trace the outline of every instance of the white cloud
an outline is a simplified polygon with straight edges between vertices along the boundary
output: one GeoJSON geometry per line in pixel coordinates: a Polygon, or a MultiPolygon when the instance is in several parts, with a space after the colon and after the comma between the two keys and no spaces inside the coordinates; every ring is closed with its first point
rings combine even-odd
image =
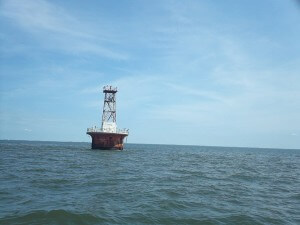
{"type": "Polygon", "coordinates": [[[128,54],[115,50],[111,43],[113,42],[111,31],[106,30],[105,26],[100,29],[94,29],[98,32],[93,32],[89,24],[82,22],[80,18],[76,18],[63,8],[53,4],[45,0],[25,0],[21,1],[15,0],[3,0],[1,6],[0,15],[4,16],[14,22],[26,31],[31,33],[36,37],[43,46],[44,49],[55,49],[74,54],[80,53],[83,54],[93,54],[117,60],[124,60],[128,59],[128,54]]]}
{"type": "Polygon", "coordinates": [[[67,35],[83,37],[90,37],[89,35],[83,32],[72,30],[72,24],[78,27],[78,21],[74,18],[69,15],[65,10],[61,8],[51,4],[44,0],[33,0],[21,1],[10,0],[6,1],[3,1],[1,14],[15,21],[24,28],[35,32],[43,30],[48,32],[59,33],[67,35]]]}

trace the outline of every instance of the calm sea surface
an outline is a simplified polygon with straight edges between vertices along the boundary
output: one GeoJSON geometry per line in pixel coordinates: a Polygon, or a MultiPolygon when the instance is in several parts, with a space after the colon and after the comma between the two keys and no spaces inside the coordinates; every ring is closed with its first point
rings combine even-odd
{"type": "Polygon", "coordinates": [[[145,224],[300,224],[300,150],[259,149],[251,148],[232,148],[189,146],[127,144],[124,151],[108,151],[90,150],[89,143],[30,142],[24,141],[0,141],[0,224],[145,224]]]}

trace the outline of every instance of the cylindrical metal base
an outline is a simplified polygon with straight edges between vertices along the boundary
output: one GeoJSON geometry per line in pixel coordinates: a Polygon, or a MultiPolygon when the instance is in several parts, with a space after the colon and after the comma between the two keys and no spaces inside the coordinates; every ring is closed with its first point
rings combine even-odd
{"type": "Polygon", "coordinates": [[[92,149],[112,150],[123,150],[123,142],[125,137],[129,135],[127,134],[120,133],[116,133],[96,132],[87,132],[92,138],[92,149]]]}

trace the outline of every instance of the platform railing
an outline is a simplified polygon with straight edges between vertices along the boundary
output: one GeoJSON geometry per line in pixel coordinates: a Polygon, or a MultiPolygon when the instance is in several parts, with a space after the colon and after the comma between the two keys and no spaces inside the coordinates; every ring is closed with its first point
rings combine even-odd
{"type": "Polygon", "coordinates": [[[117,92],[117,87],[114,87],[112,86],[107,85],[103,87],[103,91],[106,91],[117,92]]]}
{"type": "Polygon", "coordinates": [[[129,134],[129,129],[117,129],[117,131],[115,132],[111,132],[105,131],[101,128],[97,127],[90,127],[92,128],[87,128],[87,132],[99,132],[114,133],[129,134]]]}

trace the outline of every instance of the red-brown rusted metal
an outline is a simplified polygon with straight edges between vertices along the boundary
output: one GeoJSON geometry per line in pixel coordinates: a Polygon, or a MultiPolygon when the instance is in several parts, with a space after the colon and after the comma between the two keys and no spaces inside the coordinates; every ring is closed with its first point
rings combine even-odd
{"type": "Polygon", "coordinates": [[[118,150],[123,150],[123,146],[124,138],[129,135],[128,134],[114,133],[94,132],[87,132],[92,138],[92,149],[96,149],[113,150],[113,149],[118,150]]]}

